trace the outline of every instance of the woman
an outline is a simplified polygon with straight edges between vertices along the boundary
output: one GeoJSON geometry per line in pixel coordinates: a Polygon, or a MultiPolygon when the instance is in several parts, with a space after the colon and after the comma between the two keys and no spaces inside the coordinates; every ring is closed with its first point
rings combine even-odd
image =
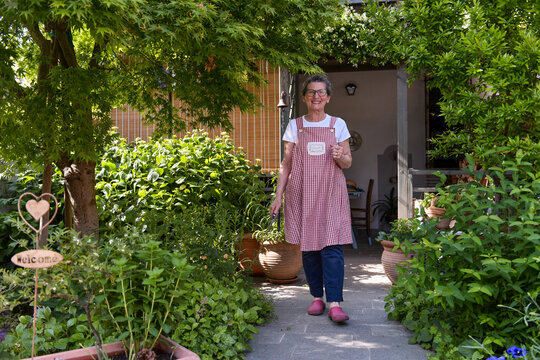
{"type": "Polygon", "coordinates": [[[285,194],[285,237],[287,242],[301,245],[303,265],[310,291],[314,299],[308,310],[308,315],[323,315],[326,306],[323,300],[324,290],[329,308],[328,315],[333,322],[343,322],[349,319],[339,305],[343,300],[344,261],[342,245],[352,243],[349,203],[345,179],[342,169],[351,167],[352,159],[348,140],[350,135],[345,122],[341,119],[327,115],[324,110],[325,106],[330,100],[332,88],[327,78],[320,75],[314,75],[306,80],[302,94],[308,110],[308,114],[300,118],[291,120],[284,135],[284,157],[279,170],[276,197],[270,208],[270,215],[277,214],[285,194]]]}

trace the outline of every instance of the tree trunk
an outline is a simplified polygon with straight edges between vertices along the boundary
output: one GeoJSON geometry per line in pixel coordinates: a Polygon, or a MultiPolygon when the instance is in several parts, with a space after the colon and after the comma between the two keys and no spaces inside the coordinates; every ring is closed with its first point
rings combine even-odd
{"type": "Polygon", "coordinates": [[[98,235],[98,217],[95,188],[95,162],[78,160],[80,161],[70,162],[61,167],[63,175],[66,182],[66,192],[68,195],[69,202],[73,211],[73,226],[75,230],[83,235],[98,235]]]}

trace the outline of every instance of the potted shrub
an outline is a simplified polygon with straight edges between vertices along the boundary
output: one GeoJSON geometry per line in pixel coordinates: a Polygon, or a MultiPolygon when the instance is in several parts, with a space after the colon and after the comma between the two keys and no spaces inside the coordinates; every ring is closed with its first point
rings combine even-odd
{"type": "Polygon", "coordinates": [[[291,283],[297,280],[297,275],[302,266],[302,259],[300,245],[292,244],[286,242],[283,228],[278,222],[270,225],[267,229],[256,231],[255,236],[261,245],[258,257],[264,273],[270,282],[275,283],[291,283]]]}
{"type": "Polygon", "coordinates": [[[395,284],[399,276],[398,266],[407,266],[407,261],[414,255],[408,248],[408,244],[414,243],[414,238],[413,234],[419,227],[420,221],[414,218],[410,218],[406,219],[398,219],[392,222],[390,232],[381,232],[377,238],[377,241],[380,241],[383,248],[383,252],[381,258],[381,262],[385,273],[391,282],[395,284]]]}

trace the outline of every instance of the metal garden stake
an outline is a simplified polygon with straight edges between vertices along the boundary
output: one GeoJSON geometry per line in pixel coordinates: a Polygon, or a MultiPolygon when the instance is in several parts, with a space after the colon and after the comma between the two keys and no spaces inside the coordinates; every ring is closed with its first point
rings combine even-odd
{"type": "Polygon", "coordinates": [[[35,231],[36,235],[36,249],[24,251],[13,256],[11,260],[15,265],[27,268],[35,268],[34,285],[34,305],[33,326],[32,359],[34,358],[35,352],[36,324],[37,312],[38,276],[38,269],[53,266],[61,262],[63,259],[62,255],[56,252],[48,250],[40,250],[38,244],[41,232],[50,225],[57,213],[58,209],[58,202],[54,195],[47,193],[37,196],[32,193],[28,192],[20,196],[18,202],[18,210],[19,214],[23,220],[29,227],[35,231]],[[50,202],[42,198],[50,197],[54,200],[55,206],[54,213],[47,223],[40,225],[38,230],[28,222],[21,211],[21,201],[25,196],[30,196],[34,198],[29,200],[24,204],[27,211],[37,222],[50,211],[50,202]]]}

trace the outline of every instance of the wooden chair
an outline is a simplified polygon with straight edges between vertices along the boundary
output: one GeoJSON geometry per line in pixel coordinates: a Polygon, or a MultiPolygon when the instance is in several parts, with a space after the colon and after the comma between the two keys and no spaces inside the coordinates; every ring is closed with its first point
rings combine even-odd
{"type": "Polygon", "coordinates": [[[353,231],[357,229],[366,229],[368,237],[368,242],[370,246],[372,245],[371,232],[370,226],[371,220],[371,201],[374,182],[374,179],[370,179],[364,208],[351,208],[351,223],[353,231]]]}

